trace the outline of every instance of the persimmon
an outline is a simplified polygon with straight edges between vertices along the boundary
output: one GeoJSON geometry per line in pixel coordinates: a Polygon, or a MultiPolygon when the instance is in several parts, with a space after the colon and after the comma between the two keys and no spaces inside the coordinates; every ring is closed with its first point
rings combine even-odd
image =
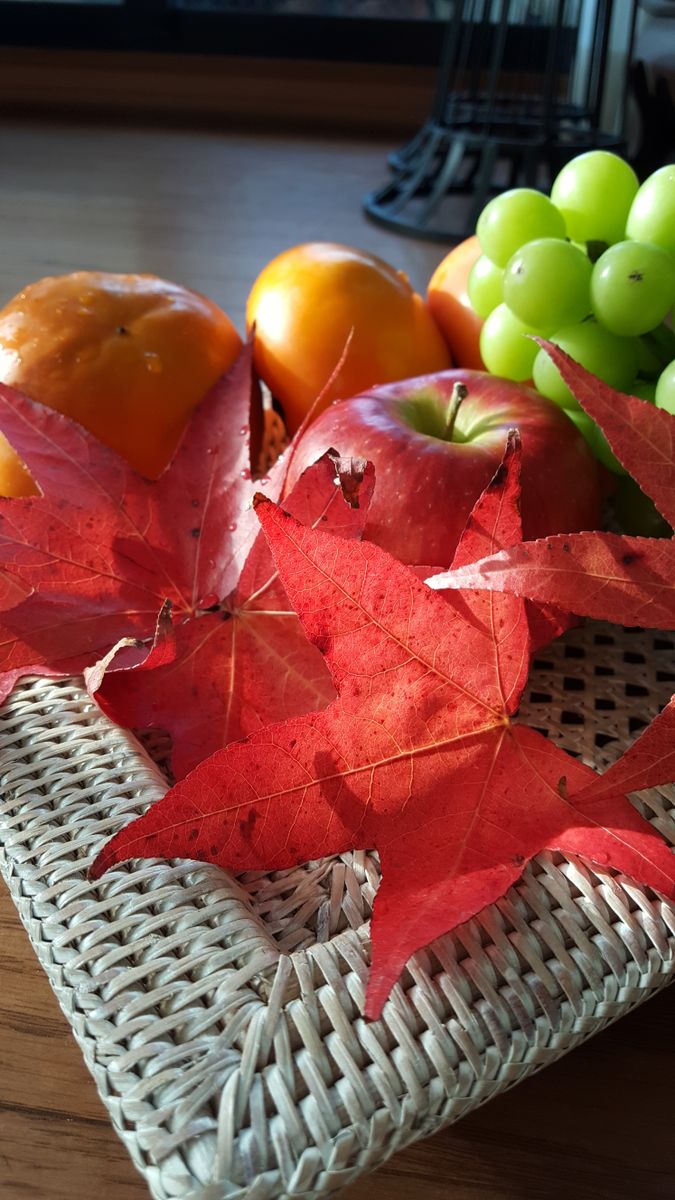
{"type": "MultiPolygon", "coordinates": [[[[171,458],[190,413],[220,375],[230,367],[241,350],[242,341],[232,322],[214,302],[191,290],[148,274],[115,274],[96,271],[83,271],[40,279],[26,287],[0,311],[0,380],[74,419],[127,460],[140,474],[156,479],[171,458]]],[[[34,495],[38,489],[5,438],[0,445],[0,495],[34,495]]]]}
{"type": "Polygon", "coordinates": [[[323,400],[322,408],[335,399],[350,397],[374,385],[450,368],[451,355],[421,296],[415,292],[404,273],[366,251],[334,243],[308,243],[286,250],[267,265],[256,280],[248,298],[246,318],[249,331],[255,324],[254,363],[257,371],[281,405],[289,432],[294,434],[338,364],[351,331],[352,337],[343,365],[323,400]]]}
{"type": "Polygon", "coordinates": [[[467,291],[467,280],[472,267],[482,253],[477,236],[471,236],[453,248],[437,267],[428,285],[427,300],[431,313],[446,339],[456,366],[485,371],[479,348],[480,332],[484,321],[473,311],[467,291]]]}

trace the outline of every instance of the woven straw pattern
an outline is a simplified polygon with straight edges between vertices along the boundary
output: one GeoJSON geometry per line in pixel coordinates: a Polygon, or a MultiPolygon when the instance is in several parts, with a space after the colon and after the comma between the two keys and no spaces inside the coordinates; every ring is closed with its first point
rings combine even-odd
{"type": "MultiPolygon", "coordinates": [[[[365,850],[272,875],[252,874],[236,880],[209,866],[180,861],[117,869],[96,886],[86,883],[86,868],[104,839],[164,792],[163,776],[138,744],[91,707],[78,682],[40,680],[20,686],[1,712],[0,866],[33,943],[118,1131],[157,1199],[251,1200],[331,1194],[411,1140],[432,1132],[559,1056],[670,981],[675,947],[675,907],[620,877],[559,856],[541,855],[502,901],[413,958],[378,1023],[367,1024],[361,1016],[368,957],[368,919],[379,877],[377,855],[365,850]]],[[[668,637],[595,625],[568,634],[536,663],[521,716],[597,767],[613,760],[674,690],[675,646],[668,637]]],[[[643,796],[644,811],[664,835],[675,843],[675,791],[664,789],[643,796]]]]}

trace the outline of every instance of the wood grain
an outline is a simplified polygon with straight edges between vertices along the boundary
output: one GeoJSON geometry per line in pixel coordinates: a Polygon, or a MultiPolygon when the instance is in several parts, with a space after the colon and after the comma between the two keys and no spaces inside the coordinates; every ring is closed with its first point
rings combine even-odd
{"type": "MultiPolygon", "coordinates": [[[[421,288],[447,247],[402,240],[367,223],[360,212],[361,195],[383,177],[387,144],[352,140],[40,123],[14,122],[0,124],[0,154],[7,165],[0,184],[3,253],[0,257],[0,303],[38,276],[84,267],[153,271],[202,290],[220,302],[241,327],[246,295],[260,267],[282,248],[312,237],[364,245],[403,268],[421,288]]],[[[672,1200],[675,1191],[672,1166],[673,993],[666,992],[557,1064],[447,1130],[396,1155],[380,1171],[344,1192],[345,1200],[672,1200]]],[[[0,887],[0,1195],[3,1200],[147,1200],[148,1191],[113,1129],[5,889],[0,887]]]]}

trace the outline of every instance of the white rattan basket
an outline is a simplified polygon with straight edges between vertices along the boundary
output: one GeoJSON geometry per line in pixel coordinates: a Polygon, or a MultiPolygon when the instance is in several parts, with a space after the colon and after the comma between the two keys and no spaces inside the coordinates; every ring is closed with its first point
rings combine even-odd
{"type": "MultiPolygon", "coordinates": [[[[414,1139],[430,1133],[556,1058],[670,981],[675,947],[675,906],[615,875],[560,856],[541,855],[503,900],[411,960],[380,1021],[368,1024],[361,1016],[368,959],[368,919],[379,876],[377,857],[366,850],[272,875],[256,874],[235,880],[214,867],[181,861],[114,870],[97,885],[87,884],[86,869],[104,839],[163,792],[163,777],[139,744],[93,709],[78,681],[38,681],[20,686],[1,711],[0,865],[20,914],[121,1138],[157,1199],[227,1200],[327,1196],[414,1139]]],[[[668,636],[593,625],[566,635],[536,662],[521,716],[594,766],[611,762],[674,691],[675,646],[668,636]]],[[[674,790],[643,795],[644,810],[659,830],[675,843],[674,790]]]]}

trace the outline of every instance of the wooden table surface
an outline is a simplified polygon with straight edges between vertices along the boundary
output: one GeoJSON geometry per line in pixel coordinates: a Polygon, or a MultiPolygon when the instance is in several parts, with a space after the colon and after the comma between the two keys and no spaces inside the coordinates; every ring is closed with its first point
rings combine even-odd
{"type": "MultiPolygon", "coordinates": [[[[380,143],[102,127],[15,121],[0,123],[0,161],[10,165],[0,180],[3,252],[0,258],[0,304],[38,276],[86,267],[153,271],[204,291],[222,305],[241,328],[247,290],[263,264],[286,246],[315,237],[365,246],[404,268],[420,289],[447,248],[400,239],[367,223],[358,210],[362,194],[383,180],[387,147],[380,143]]],[[[672,992],[667,991],[552,1067],[447,1130],[398,1154],[378,1172],[344,1192],[347,1200],[674,1200],[672,1123],[675,1062],[672,992]]],[[[0,884],[0,1197],[4,1200],[147,1200],[148,1191],[114,1132],[5,889],[0,884]]]]}

